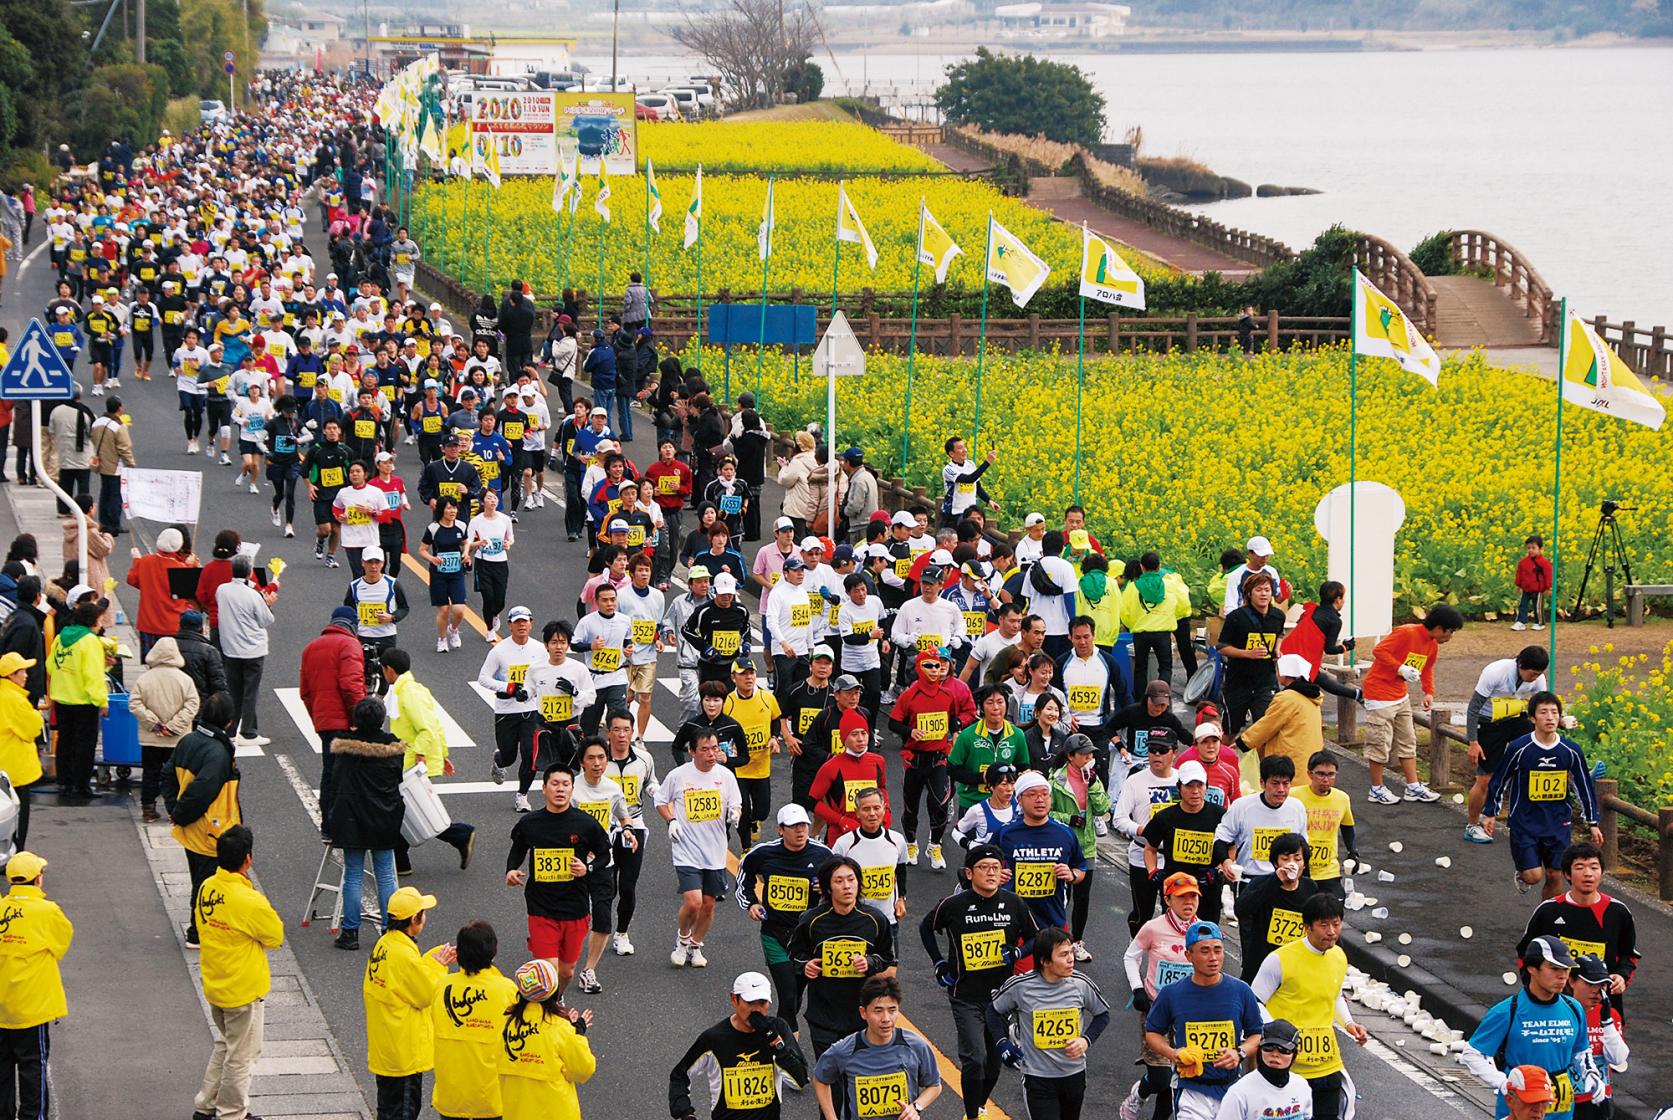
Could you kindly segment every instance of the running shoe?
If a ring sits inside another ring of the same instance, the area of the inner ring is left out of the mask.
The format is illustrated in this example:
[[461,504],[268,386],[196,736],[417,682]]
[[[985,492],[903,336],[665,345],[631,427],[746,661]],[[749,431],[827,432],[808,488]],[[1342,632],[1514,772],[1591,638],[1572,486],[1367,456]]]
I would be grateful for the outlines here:
[[915,866],[919,860],[919,846],[914,842],[909,842],[907,846],[907,851],[906,862],[910,865]]
[[596,977],[595,970],[588,968],[579,971],[576,976],[578,987],[583,993],[596,994],[603,992],[603,987]]
[[947,865],[942,852],[942,848],[940,844],[930,844],[929,849],[930,867],[935,870],[944,870]]
[[225,466],[229,466],[233,464],[226,451],[223,450],[220,455],[219,460],[219,464]]
[[248,487],[249,493],[254,494],[258,494],[260,491],[257,483],[251,481]]
[[340,567],[339,561],[334,553],[328,553],[325,557],[325,563],[328,568],[335,569]]
[[687,964],[690,953],[690,944],[684,935],[679,935],[674,948],[670,954],[670,961],[673,967],[682,968]]
[[[496,763],[491,763],[490,775],[491,780],[494,784],[499,785],[503,784],[508,773],[507,769]],[[438,647],[444,645],[444,641],[438,638]]]
[[100,397],[104,396],[104,388],[103,384],[95,384],[92,391],[92,395],[96,397]]
[[634,955],[635,949],[627,934],[619,932],[613,935],[612,947],[616,956],[627,956]]
[[520,814],[531,812],[529,801],[526,794],[518,794],[515,799],[514,806],[515,812]]
[[1519,894],[1526,894],[1531,890],[1533,885],[1523,879],[1520,872],[1513,872],[1513,880]]
[[283,536],[286,538],[294,538],[295,534],[294,527],[289,523],[284,524]]
[[199,450],[199,443],[195,438],[187,441],[187,449],[186,453],[189,455],[196,455]]
[[1469,842],[1479,844],[1492,844],[1493,839],[1480,824],[1467,824],[1464,830],[1464,839]]
[[271,512],[271,519],[272,523],[275,527],[279,527],[281,524],[281,514],[279,508],[274,508]]
[[1083,963],[1091,961],[1094,957],[1091,953],[1085,946],[1084,941],[1077,941],[1072,944],[1075,962]]
[[1384,805],[1400,804],[1401,798],[1395,794],[1385,785],[1372,786],[1367,795],[1367,799],[1372,802]]
[[1142,1107],[1141,1089],[1144,1081],[1141,1079],[1133,1084],[1118,1108],[1120,1120],[1139,1120]]
[[241,471],[234,483],[234,488],[238,488],[244,484],[248,476],[248,471]]
[[121,382],[118,377],[113,376],[106,379],[105,385],[109,388],[121,388]]
[[456,627],[449,627],[448,640],[450,648],[457,649],[461,647],[462,641],[460,630]]
[[1437,792],[1432,790],[1424,783],[1420,781],[1407,784],[1404,793],[1404,801],[1429,803],[1439,801],[1442,796]]
[[690,942],[687,960],[687,964],[694,968],[704,968],[708,963],[703,953],[703,944],[699,942]]
[[1542,623],[1534,623],[1531,628],[1536,632],[1546,630],[1546,625]]
[[439,653],[447,653],[449,648],[445,638],[438,638],[437,641],[436,651]]
[[1514,632],[1520,632],[1527,629],[1526,625],[1520,621],[1515,621],[1510,628]]
[[325,540],[322,538],[316,540],[316,545],[314,550],[314,554],[317,559],[323,560],[325,553]]

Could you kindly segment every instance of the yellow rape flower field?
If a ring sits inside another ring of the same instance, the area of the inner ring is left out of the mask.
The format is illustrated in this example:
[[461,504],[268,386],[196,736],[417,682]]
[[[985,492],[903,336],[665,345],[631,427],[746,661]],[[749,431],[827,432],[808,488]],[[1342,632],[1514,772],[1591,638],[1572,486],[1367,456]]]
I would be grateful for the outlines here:
[[[513,277],[530,281],[538,295],[554,295],[563,287],[598,288],[600,237],[604,248],[604,291],[619,294],[630,270],[646,271],[644,179],[641,175],[610,180],[612,223],[606,225],[594,211],[597,178],[584,179],[583,202],[574,217],[572,249],[566,236],[570,219],[551,210],[552,179],[507,178],[497,193],[483,180],[428,185],[414,196],[410,226],[432,264],[481,286],[484,259],[483,228],[491,216],[487,289],[498,291]],[[855,293],[864,286],[892,294],[911,291],[920,197],[964,252],[953,262],[947,286],[960,291],[978,290],[989,210],[1053,267],[1049,287],[1074,284],[1081,254],[1080,231],[983,183],[942,176],[895,180],[851,179],[846,188],[879,253],[878,267],[869,271],[859,245],[843,246],[840,290]],[[774,184],[776,222],[768,289],[830,293],[838,183],[832,180],[780,178]],[[756,239],[768,183],[764,177],[703,174],[702,290],[760,293],[762,275]],[[697,252],[684,250],[684,212],[692,197],[692,175],[657,175],[663,208],[659,232],[651,235],[648,280],[659,292],[697,292]],[[1149,282],[1172,274],[1167,268],[1129,249],[1126,258]],[[926,292],[934,286],[934,270],[925,265],[921,282]],[[994,314],[1003,314],[1010,301],[1001,295],[994,300]]]
[[1642,806],[1673,805],[1673,761],[1668,749],[1673,720],[1673,644],[1668,645],[1657,660],[1648,654],[1612,656],[1613,646],[1590,647],[1592,658],[1571,669],[1572,679],[1556,682],[1570,696],[1570,712],[1579,720],[1577,735],[1587,750],[1589,761],[1608,760],[1608,776],[1619,779],[1624,800]]
[[[1348,381],[1345,349],[1259,355],[1250,361],[1214,354],[1101,357],[1087,360],[1080,500],[1111,557],[1129,558],[1154,547],[1201,595],[1222,551],[1258,533],[1274,540],[1277,565],[1302,598],[1312,598],[1325,573],[1326,547],[1313,528],[1314,506],[1328,490],[1348,480]],[[1491,367],[1476,355],[1446,363],[1438,392],[1380,359],[1361,363],[1358,478],[1388,484],[1401,494],[1408,511],[1396,551],[1397,615],[1444,599],[1474,616],[1514,606],[1513,572],[1528,533],[1551,537],[1553,389],[1531,374]],[[1016,528],[1029,510],[1044,511],[1052,524],[1074,497],[1075,355],[990,353],[984,370],[981,432],[975,455],[995,447],[1001,456],[984,483],[1005,508],[1001,523]],[[1644,510],[1622,516],[1636,574],[1650,582],[1673,576],[1673,542],[1664,531],[1673,488],[1661,457],[1664,435],[1572,407],[1565,410],[1562,591],[1572,598],[1603,497]],[[919,356],[912,391],[910,482],[939,495],[943,440],[950,434],[972,435],[976,362]],[[838,447],[857,443],[884,475],[900,476],[906,364],[904,356],[872,354],[865,375],[839,381]],[[825,383],[793,372],[790,358],[769,352],[762,380],[764,414],[778,431],[825,419]],[[755,387],[755,352],[734,348],[730,361],[732,395]],[[723,391],[724,354],[708,347],[701,364],[716,393]],[[1601,575],[1587,591],[1601,601]]]
[[711,173],[731,170],[748,171],[848,172],[858,174],[945,172],[945,168],[929,154],[899,142],[866,125],[828,121],[772,121],[750,122],[711,121],[696,123],[641,122],[638,126],[639,149],[659,169],[694,171],[701,164],[707,178]]

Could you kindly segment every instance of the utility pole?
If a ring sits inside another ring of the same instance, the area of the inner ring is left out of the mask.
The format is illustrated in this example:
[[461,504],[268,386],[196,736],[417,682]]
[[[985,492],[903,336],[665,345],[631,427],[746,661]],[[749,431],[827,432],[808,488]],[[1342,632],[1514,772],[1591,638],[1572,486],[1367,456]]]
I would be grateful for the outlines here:
[[142,66],[146,63],[146,11],[145,0],[136,0],[136,24],[135,47],[135,61]]
[[614,0],[613,11],[612,36],[611,93],[618,92],[618,77],[617,70],[620,8],[620,0]]

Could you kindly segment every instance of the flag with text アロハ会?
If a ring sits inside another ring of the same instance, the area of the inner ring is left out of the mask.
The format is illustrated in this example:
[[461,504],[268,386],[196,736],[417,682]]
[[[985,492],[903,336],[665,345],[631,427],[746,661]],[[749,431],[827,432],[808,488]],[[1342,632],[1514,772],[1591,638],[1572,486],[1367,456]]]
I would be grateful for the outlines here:
[[953,258],[962,254],[962,250],[927,209],[927,205],[920,199],[920,238],[917,252],[919,262],[933,265],[937,283],[945,283]]
[[1353,352],[1361,356],[1380,356],[1394,359],[1402,368],[1423,378],[1433,386],[1437,386],[1442,361],[1398,305],[1375,286],[1356,268],[1353,273],[1356,290],[1354,303]]
[[1046,263],[989,214],[989,245],[986,273],[987,280],[1006,285],[1016,306],[1024,307],[1049,276],[1051,270]]
[[1083,225],[1083,252],[1079,290],[1081,296],[1114,305],[1142,309],[1146,307],[1144,281],[1110,245]]
[[594,208],[603,222],[607,224],[611,222],[611,211],[608,203],[611,196],[611,190],[605,161],[601,159],[599,163],[598,186],[594,204]]
[[1564,352],[1561,358],[1562,392],[1567,403],[1656,429],[1661,428],[1667,411],[1619,355],[1601,339],[1590,325],[1570,311],[1568,315]]

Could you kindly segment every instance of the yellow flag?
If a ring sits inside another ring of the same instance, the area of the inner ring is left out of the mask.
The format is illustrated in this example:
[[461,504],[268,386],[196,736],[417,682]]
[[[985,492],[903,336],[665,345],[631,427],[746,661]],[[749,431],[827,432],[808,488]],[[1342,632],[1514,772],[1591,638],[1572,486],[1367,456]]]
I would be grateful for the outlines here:
[[611,222],[611,211],[608,205],[611,193],[605,161],[601,158],[599,162],[598,185],[597,193],[595,197],[594,208],[601,218],[603,222],[607,224]]
[[1144,281],[1107,242],[1087,229],[1083,222],[1083,258],[1081,264],[1080,295],[1114,305],[1142,309],[1146,307]]
[[1437,354],[1411,323],[1403,310],[1391,299],[1378,289],[1356,268],[1353,275],[1356,287],[1353,332],[1354,353],[1364,356],[1380,356],[1394,359],[1402,368],[1423,378],[1433,386],[1437,386],[1441,363]]
[[477,139],[476,149],[479,161],[478,166],[480,171],[497,191],[501,185],[499,148],[496,138],[491,134],[485,133]]
[[1565,402],[1659,430],[1665,419],[1665,408],[1643,385],[1636,374],[1616,352],[1605,343],[1587,323],[1569,311],[1561,372],[1563,397]]
[[836,233],[837,240],[860,244],[864,247],[869,267],[874,270],[877,262],[877,252],[873,243],[845,190],[845,182],[839,181],[838,209]]
[[920,262],[932,265],[935,269],[936,283],[945,283],[953,258],[962,254],[962,250],[945,231],[929,211],[921,198],[920,205],[920,235],[917,255]]
[[1049,276],[1050,268],[1013,234],[989,215],[989,247],[986,271],[987,280],[1005,285],[1010,290],[1015,306],[1024,307]]

